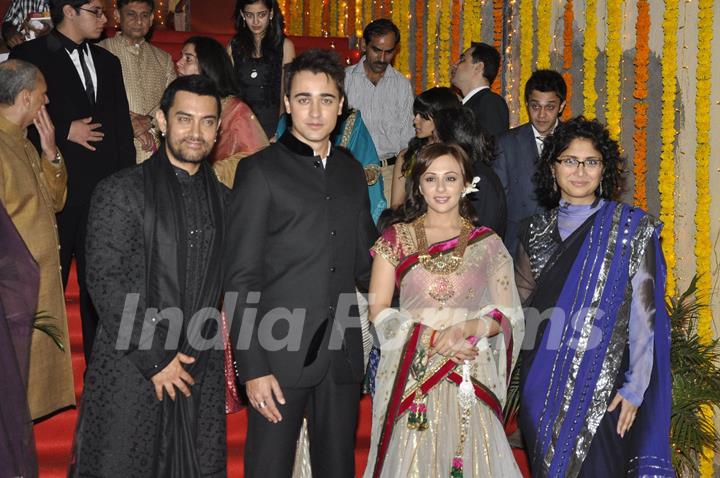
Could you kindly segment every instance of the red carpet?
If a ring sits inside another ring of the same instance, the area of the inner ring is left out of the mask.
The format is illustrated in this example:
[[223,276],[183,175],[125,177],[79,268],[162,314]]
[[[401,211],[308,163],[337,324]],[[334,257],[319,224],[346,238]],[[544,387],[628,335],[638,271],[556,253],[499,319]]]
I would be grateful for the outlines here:
[[[35,425],[35,434],[39,467],[39,477],[44,478],[60,478],[66,476],[70,456],[77,412],[74,408],[57,414]],[[71,340],[71,345],[77,397],[79,398],[82,391],[82,375],[85,366],[82,348],[81,328],[78,303],[78,288],[73,269],[66,293],[66,301]],[[228,477],[243,477],[242,455],[245,441],[246,413],[242,411],[228,417]],[[361,401],[359,426],[357,432],[356,471],[358,476],[362,474],[366,464],[370,438],[371,409],[370,400],[366,397]]]

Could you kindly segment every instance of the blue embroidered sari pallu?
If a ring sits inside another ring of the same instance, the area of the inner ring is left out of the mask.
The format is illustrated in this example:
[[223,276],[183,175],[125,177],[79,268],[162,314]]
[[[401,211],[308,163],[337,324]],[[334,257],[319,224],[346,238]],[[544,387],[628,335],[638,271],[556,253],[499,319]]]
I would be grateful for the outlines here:
[[[532,217],[522,240],[522,249],[517,265],[519,277],[531,275],[532,290],[524,304],[551,318],[526,326],[531,342],[533,326],[538,326],[537,337],[522,354],[519,419],[534,476],[674,476],[671,462],[669,437],[671,404],[670,345],[670,326],[664,303],[666,270],[659,242],[660,223],[640,210],[624,204],[607,201],[564,241],[558,235],[558,209]],[[607,407],[622,385],[628,368],[630,310],[634,299],[631,281],[642,261],[649,258],[655,285],[647,301],[655,306],[651,377],[632,427],[621,439],[616,431],[620,407],[608,414]],[[518,278],[518,286],[522,289],[522,280]]]

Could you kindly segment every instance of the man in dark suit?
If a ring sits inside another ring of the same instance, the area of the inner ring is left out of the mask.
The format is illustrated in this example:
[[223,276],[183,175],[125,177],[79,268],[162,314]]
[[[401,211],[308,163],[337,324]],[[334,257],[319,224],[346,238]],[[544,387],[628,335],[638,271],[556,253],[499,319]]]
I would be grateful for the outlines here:
[[313,49],[295,58],[286,72],[285,105],[292,119],[292,128],[274,144],[239,163],[229,206],[225,289],[230,293],[238,293],[237,306],[229,312],[231,339],[236,351],[238,379],[245,385],[249,402],[247,439],[245,449],[245,475],[249,477],[290,477],[303,418],[307,419],[312,476],[354,476],[354,437],[363,373],[363,350],[355,287],[367,290],[371,265],[369,250],[377,235],[370,213],[367,185],[361,165],[342,149],[331,146],[330,136],[342,111],[344,71],[333,53]]
[[536,70],[526,82],[524,94],[526,108],[530,119],[529,122],[512,129],[500,137],[496,145],[496,158],[492,165],[504,187],[507,199],[507,224],[505,243],[511,254],[515,257],[518,241],[518,234],[521,221],[534,214],[545,210],[536,198],[533,177],[536,171],[536,165],[542,151],[544,138],[553,132],[558,123],[566,102],[567,87],[561,75],[554,70]]
[[498,73],[500,66],[500,53],[491,46],[485,43],[472,42],[453,66],[451,72],[452,84],[460,90],[464,97],[462,101],[464,105],[472,110],[480,127],[495,138],[507,131],[509,127],[509,112],[507,104],[503,97],[493,92],[490,88]]
[[[25,60],[36,65],[42,72],[47,81],[48,111],[55,126],[57,145],[64,155],[68,174],[68,195],[65,207],[58,217],[58,225],[63,283],[67,282],[72,257],[76,256],[80,289],[80,305],[83,328],[83,344],[86,360],[90,354],[98,320],[85,287],[85,265],[84,242],[87,214],[90,196],[95,186],[101,179],[122,168],[134,164],[135,152],[127,99],[119,60],[107,51],[87,42],[100,37],[107,19],[104,14],[102,0],[56,0],[50,2],[52,19],[56,27],[49,35],[23,43],[12,50],[11,57]],[[40,144],[38,134],[31,128],[29,137],[39,150]]]

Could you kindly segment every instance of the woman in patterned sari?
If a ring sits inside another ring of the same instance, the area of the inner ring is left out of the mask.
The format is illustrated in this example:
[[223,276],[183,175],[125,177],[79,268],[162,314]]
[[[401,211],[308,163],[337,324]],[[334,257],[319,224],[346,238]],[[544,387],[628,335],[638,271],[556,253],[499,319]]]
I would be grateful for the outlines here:
[[[511,477],[520,475],[503,430],[502,411],[508,381],[523,334],[523,319],[512,270],[512,260],[497,235],[487,228],[472,226],[475,215],[466,194],[472,190],[471,163],[459,146],[438,143],[424,147],[418,154],[411,178],[411,193],[402,207],[395,210],[391,223],[373,248],[375,256],[370,289],[371,298],[370,313],[382,350],[377,377],[370,454],[364,477],[493,476]],[[400,289],[400,310],[389,309],[395,285]]]
[[617,144],[600,123],[579,117],[561,125],[546,139],[536,178],[538,196],[552,209],[531,218],[524,229],[518,251],[516,282],[526,307],[527,346],[522,351],[519,419],[534,477],[568,477],[673,476],[669,438],[671,397],[669,350],[670,341],[669,320],[664,306],[665,266],[659,242],[661,223],[641,210],[612,200],[620,190],[623,161]]

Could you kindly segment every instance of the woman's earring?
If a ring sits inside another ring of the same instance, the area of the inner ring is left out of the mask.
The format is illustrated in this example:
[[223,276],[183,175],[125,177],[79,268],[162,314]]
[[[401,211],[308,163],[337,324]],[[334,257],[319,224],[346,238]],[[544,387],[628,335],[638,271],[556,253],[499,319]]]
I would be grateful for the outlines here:
[[600,185],[599,196],[602,197],[603,195],[603,184],[601,180]]
[[553,172],[552,176],[553,180],[553,192],[557,192],[558,190],[557,181],[555,176]]

